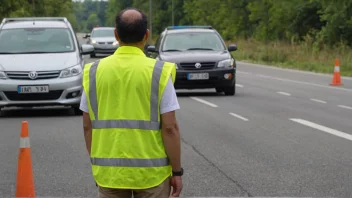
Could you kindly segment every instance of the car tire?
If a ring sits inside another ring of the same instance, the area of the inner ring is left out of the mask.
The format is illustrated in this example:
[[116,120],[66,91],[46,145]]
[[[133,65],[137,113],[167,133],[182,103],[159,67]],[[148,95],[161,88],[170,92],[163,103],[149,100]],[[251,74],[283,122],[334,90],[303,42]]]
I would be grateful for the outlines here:
[[225,88],[224,93],[225,91],[225,95],[230,96],[236,95],[235,94],[236,90],[236,86],[234,84],[233,86]]
[[223,88],[215,88],[217,93],[221,93],[225,91],[224,90]]
[[72,107],[74,115],[82,115],[83,114],[83,110],[82,112],[79,107],[75,106]]

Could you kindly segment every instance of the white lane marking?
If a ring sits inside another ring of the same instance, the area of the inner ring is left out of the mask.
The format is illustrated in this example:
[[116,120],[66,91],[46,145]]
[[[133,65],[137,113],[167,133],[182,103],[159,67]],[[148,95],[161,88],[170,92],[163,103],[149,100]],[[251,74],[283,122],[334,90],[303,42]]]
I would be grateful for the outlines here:
[[321,100],[315,99],[309,99],[312,101],[320,103],[326,104],[327,102]]
[[347,109],[352,110],[352,107],[347,106],[343,105],[338,105],[339,107]]
[[[247,62],[239,61],[235,61],[238,63],[251,66],[263,68],[268,69],[278,70],[290,72],[301,73],[311,75],[322,76],[327,77],[331,77],[331,74],[318,73],[307,71],[302,70],[298,70],[287,68],[281,68],[276,66],[270,65],[264,65],[256,64]],[[350,77],[341,76],[343,77],[340,77],[344,80],[352,80],[352,78]]]
[[282,92],[277,92],[277,93],[282,95],[291,96],[291,94],[290,93]]
[[342,88],[341,87],[327,86],[311,83],[304,82],[292,80],[279,78],[265,75],[258,74],[257,76],[261,77],[266,78],[282,81],[286,82],[290,82],[294,83],[301,84],[309,85],[323,88],[328,88],[332,89],[348,91],[348,92],[352,92],[352,89]]
[[219,107],[217,105],[204,100],[197,97],[189,97],[192,99],[202,103],[208,105],[212,107]]
[[317,129],[324,132],[349,140],[351,140],[352,142],[352,135],[333,129],[317,124],[306,120],[295,118],[291,118],[290,120],[312,128]]
[[236,88],[237,87],[243,88],[245,86],[238,84],[236,84]]
[[241,71],[236,71],[237,73],[244,74],[251,74],[253,73]]
[[237,114],[233,113],[228,113],[231,115],[244,121],[248,121],[248,119],[241,116]]

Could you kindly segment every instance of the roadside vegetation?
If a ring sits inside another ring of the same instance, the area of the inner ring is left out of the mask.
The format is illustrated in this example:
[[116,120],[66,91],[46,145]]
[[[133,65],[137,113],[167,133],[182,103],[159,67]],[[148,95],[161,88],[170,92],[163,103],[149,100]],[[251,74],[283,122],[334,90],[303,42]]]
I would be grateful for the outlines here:
[[[341,0],[337,1],[327,0],[152,0],[152,25],[153,41],[166,26],[173,25],[210,25],[217,29],[226,41],[238,44],[238,51],[234,52],[235,57],[239,60],[279,66],[324,73],[332,73],[335,59],[340,59],[341,74],[345,76],[352,76],[352,0]],[[82,1],[56,0],[2,0],[0,11],[0,19],[5,17],[40,16],[66,16],[71,22],[77,32],[90,32],[94,26],[113,26],[116,13],[120,10],[127,7],[136,7],[144,11],[150,17],[149,0],[116,0],[100,1],[86,0]]]
[[246,40],[239,39],[241,40],[228,41],[228,43],[237,43],[239,50],[233,53],[234,57],[238,60],[251,63],[255,63],[269,65],[284,68],[296,69],[318,73],[333,74],[334,69],[335,59],[338,58],[340,62],[341,75],[346,76],[352,76],[352,51],[350,47],[343,43],[338,44],[332,47],[326,46],[320,50],[316,50],[312,44],[304,41],[300,43],[289,43],[281,41],[274,41],[267,43],[252,39]]

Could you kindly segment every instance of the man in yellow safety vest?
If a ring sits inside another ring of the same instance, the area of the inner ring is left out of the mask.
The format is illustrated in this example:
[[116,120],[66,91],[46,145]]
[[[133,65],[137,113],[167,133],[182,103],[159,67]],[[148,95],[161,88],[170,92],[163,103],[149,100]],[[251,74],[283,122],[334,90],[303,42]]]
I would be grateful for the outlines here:
[[146,16],[139,10],[130,8],[122,11],[116,16],[116,23],[115,36],[120,45],[113,55],[107,57],[85,65],[83,72],[83,90],[80,108],[83,112],[84,135],[87,149],[91,159],[92,171],[95,180],[99,188],[99,194],[100,198],[115,197],[146,197],[166,198],[170,196],[178,197],[182,189],[182,179],[183,171],[180,160],[180,135],[175,113],[179,106],[174,85],[177,66],[173,63],[159,61],[146,57],[143,50],[149,35]]

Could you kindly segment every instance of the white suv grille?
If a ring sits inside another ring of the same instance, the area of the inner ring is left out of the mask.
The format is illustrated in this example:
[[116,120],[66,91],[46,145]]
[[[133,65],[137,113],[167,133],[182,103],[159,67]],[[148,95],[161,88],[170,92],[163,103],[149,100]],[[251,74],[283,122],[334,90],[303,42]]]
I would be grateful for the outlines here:
[[37,72],[37,75],[35,79],[30,78],[29,75],[30,72],[6,72],[6,74],[9,79],[24,80],[34,80],[49,79],[58,78],[60,74],[60,71],[40,71],[42,72]]

